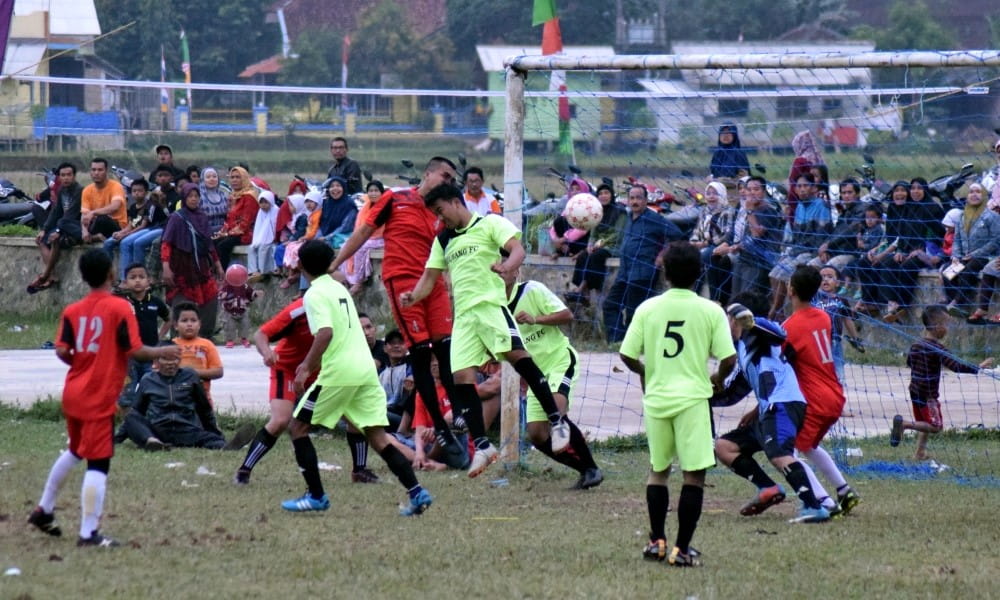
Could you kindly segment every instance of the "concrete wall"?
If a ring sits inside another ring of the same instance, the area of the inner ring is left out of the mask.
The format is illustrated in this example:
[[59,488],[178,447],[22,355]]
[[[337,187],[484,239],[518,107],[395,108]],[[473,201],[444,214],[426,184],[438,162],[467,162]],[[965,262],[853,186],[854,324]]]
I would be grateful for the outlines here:
[[[0,238],[0,305],[6,311],[18,314],[28,314],[42,311],[59,312],[65,305],[82,297],[88,292],[76,270],[76,264],[82,250],[76,247],[64,255],[56,270],[60,285],[30,296],[24,289],[42,269],[39,254],[32,239],[20,238]],[[911,314],[902,323],[892,326],[867,319],[863,321],[862,335],[870,347],[888,348],[905,353],[914,338],[921,336],[919,313]],[[554,260],[546,256],[528,255],[522,268],[522,278],[540,280],[559,295],[570,289],[574,262],[566,258]],[[1000,327],[972,326],[956,320],[945,344],[959,352],[995,353],[1000,339]],[[374,322],[393,328],[389,305],[380,279],[382,251],[377,249],[372,255],[375,274],[357,300],[358,310],[370,314]],[[582,345],[587,341],[604,340],[600,306],[603,296],[594,295],[591,307],[578,309],[577,320],[570,328],[569,334]],[[297,289],[279,289],[277,280],[256,285],[266,294],[251,305],[251,317],[256,322],[261,322],[277,312],[295,297]],[[921,275],[916,301],[921,305],[937,302],[943,296],[939,275],[925,272]],[[617,272],[618,259],[610,259],[607,289]],[[241,261],[244,252],[238,247],[234,255]]]

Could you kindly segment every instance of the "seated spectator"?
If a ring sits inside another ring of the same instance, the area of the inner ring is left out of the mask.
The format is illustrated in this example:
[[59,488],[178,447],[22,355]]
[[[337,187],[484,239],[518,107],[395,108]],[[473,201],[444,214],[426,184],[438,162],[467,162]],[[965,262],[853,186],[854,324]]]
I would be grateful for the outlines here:
[[353,199],[346,194],[346,180],[339,176],[332,176],[329,181],[325,194],[322,200],[322,213],[320,219],[320,237],[334,248],[339,248],[353,231],[358,211]]
[[[404,443],[412,453],[412,457],[404,452],[411,461],[415,470],[442,471],[448,468],[446,464],[440,460],[443,455],[443,449],[436,443],[434,425],[425,405],[425,400],[416,392],[414,404],[414,412],[411,423],[413,435]],[[437,396],[436,401],[445,420],[449,425],[453,425],[453,411],[445,389],[440,379],[437,358],[432,358],[430,369],[434,379]],[[467,434],[460,434],[456,436],[461,447],[466,450],[466,463],[474,451],[474,446],[470,445],[470,440]],[[467,464],[457,468],[466,469]]]
[[119,271],[119,281],[125,280],[125,268],[134,263],[144,263],[146,254],[153,243],[159,240],[168,219],[168,215],[162,204],[164,196],[159,192],[148,193],[148,182],[142,178],[132,182],[131,190],[133,203],[127,210],[128,221],[125,227],[112,235],[104,244],[104,249],[112,256],[115,248],[120,246]]
[[735,262],[739,255],[743,239],[745,235],[748,218],[747,206],[749,176],[740,178],[737,184],[737,194],[730,199],[730,205],[726,208],[732,216],[729,222],[723,242],[714,248],[706,268],[709,288],[712,299],[726,307],[729,303],[729,299],[733,289],[737,289],[742,286],[736,281],[736,274],[734,270]]
[[[341,264],[339,268],[348,283],[350,293],[355,296],[360,292],[364,283],[368,281],[373,272],[370,256],[371,250],[381,248],[385,245],[383,235],[384,225],[374,231],[367,241],[347,260]],[[374,205],[385,191],[384,185],[379,180],[373,180],[368,183],[364,203],[358,212],[355,221],[355,228],[366,222]]]
[[192,183],[196,185],[200,185],[201,181],[201,170],[199,166],[193,165],[189,165],[185,170],[184,178],[190,183]]
[[710,172],[713,178],[728,178],[733,179],[745,176],[750,174],[750,166],[746,155],[741,146],[737,125],[728,122],[722,124],[718,130],[717,146],[713,153],[710,164]]
[[[926,251],[927,242],[932,242],[940,246],[943,240],[944,230],[941,220],[945,215],[939,204],[929,198],[926,181],[921,178],[915,178],[908,184],[904,181],[898,182],[893,189],[893,203],[887,207],[886,232],[889,239],[899,238],[899,243],[891,260],[884,260],[883,265],[887,268],[882,277],[882,287],[886,293],[886,311],[882,319],[891,324],[905,315],[913,300],[920,270],[928,266]],[[906,194],[899,194],[899,186],[905,186]]]
[[121,184],[108,178],[108,160],[101,158],[96,158],[91,161],[90,174],[92,183],[84,188],[81,197],[81,222],[83,243],[103,242],[127,224],[126,194]]
[[590,231],[573,228],[567,220],[564,209],[563,214],[556,217],[549,231],[549,235],[554,249],[552,258],[567,257],[574,259],[585,250],[589,243]]
[[388,354],[386,353],[384,340],[377,339],[377,328],[367,313],[359,313],[359,320],[373,359],[375,361],[377,372],[380,373],[389,365],[390,361]]
[[213,167],[206,167],[202,172],[198,186],[201,194],[201,211],[207,216],[210,229],[213,235],[220,231],[225,224],[229,203],[230,189],[221,182],[218,171]]
[[[690,239],[692,245],[699,250],[703,267],[702,276],[695,285],[694,289],[696,293],[700,292],[706,274],[711,267],[711,257],[715,248],[724,243],[729,232],[734,214],[728,205],[728,196],[726,188],[722,183],[713,181],[706,186],[705,193],[705,204],[699,208],[700,214],[696,225]],[[720,295],[719,290],[710,289],[710,297],[717,301]]]
[[785,217],[789,223],[793,221],[799,197],[796,185],[800,176],[806,173],[810,173],[813,167],[826,164],[809,130],[803,130],[794,135],[791,143],[795,158],[790,169],[788,180],[788,187],[787,204],[785,212]]
[[865,211],[867,204],[860,201],[861,186],[855,181],[849,179],[840,182],[839,186],[840,194],[837,221],[828,239],[817,248],[817,256],[809,263],[815,267],[826,266],[831,266],[844,274],[846,268],[856,260],[859,252],[857,241],[865,226]]
[[975,322],[985,319],[987,312],[981,308],[972,311],[977,299],[984,295],[979,293],[980,283],[980,276],[986,266],[1000,254],[1000,216],[988,209],[985,190],[980,183],[971,183],[968,192],[962,215],[955,230],[955,236],[950,265],[944,269],[943,274],[945,291],[949,299],[948,312],[958,311],[971,312],[970,321]]
[[258,210],[258,203],[259,191],[251,183],[249,174],[243,167],[233,167],[229,172],[230,182],[233,191],[230,197],[229,207],[224,225],[213,237],[223,269],[227,268],[230,262],[233,249],[238,245],[249,245],[252,239],[253,228]]
[[780,256],[780,242],[782,238],[784,223],[778,211],[766,195],[766,181],[758,176],[752,176],[747,183],[747,214],[746,227],[739,245],[739,256],[734,266],[734,282],[740,286],[732,289],[734,295],[746,292],[762,294],[769,288],[768,273]]
[[82,193],[83,188],[76,182],[76,166],[67,162],[59,165],[56,170],[58,187],[51,209],[35,240],[40,252],[44,268],[43,272],[27,286],[27,293],[32,294],[50,287],[59,281],[52,276],[62,251],[82,242],[82,230],[80,218]]
[[157,191],[163,194],[164,197],[163,204],[168,213],[172,213],[180,208],[183,200],[180,193],[181,187],[176,185],[172,172],[167,167],[158,167],[153,174],[154,178],[150,180],[154,187],[152,191]]
[[[176,447],[194,447],[212,449],[237,450],[251,441],[254,431],[252,424],[244,427],[227,443],[217,424],[213,410],[199,381],[199,377],[193,369],[180,367],[179,359],[159,357],[156,361],[156,370],[146,374],[139,383],[136,401],[124,422],[124,429],[130,439],[142,448],[153,451]],[[162,342],[161,345],[173,345],[173,342]]]
[[172,148],[168,145],[164,144],[160,144],[155,147],[155,151],[157,158],[157,165],[151,172],[148,181],[157,181],[156,173],[159,169],[166,169],[170,174],[170,181],[173,182],[185,175],[183,170],[175,166],[173,157]]
[[387,431],[393,432],[397,430],[405,413],[413,414],[412,406],[414,389],[407,348],[402,334],[397,328],[386,334],[385,341],[385,349],[389,359],[389,363],[379,374],[379,380],[386,393],[388,424]]
[[274,260],[274,251],[276,235],[275,225],[278,209],[275,205],[275,198],[272,192],[264,190],[260,194],[258,200],[259,207],[254,227],[249,251],[247,268],[250,282],[255,283],[277,272]]
[[470,211],[485,216],[490,213],[497,214],[502,214],[501,207],[493,194],[483,188],[484,180],[484,174],[482,168],[475,166],[470,166],[465,171],[465,185],[464,200],[466,205]]
[[[311,191],[306,194],[303,204],[303,210],[295,216],[296,237],[284,245],[282,261],[289,275],[278,286],[284,290],[300,280],[298,252],[302,245],[318,236],[320,231],[320,222],[323,213],[318,207],[322,197],[318,191]],[[298,233],[304,225],[304,231],[300,234]]]
[[879,303],[880,299],[878,288],[878,274],[876,265],[878,265],[895,251],[895,242],[886,239],[885,230],[882,220],[882,210],[876,205],[868,205],[865,211],[865,228],[857,237],[857,246],[859,254],[859,258],[852,269],[855,278],[860,284],[860,294],[859,301],[853,310],[871,315],[876,315],[880,313]]
[[588,306],[591,290],[601,291],[604,286],[608,270],[606,262],[609,258],[618,256],[628,213],[624,207],[617,202],[612,187],[606,183],[597,187],[597,197],[602,205],[602,217],[600,222],[591,233],[586,248],[586,252],[580,252],[577,256],[572,279],[573,289],[565,294],[566,301],[574,303],[578,302]]
[[779,261],[769,273],[772,292],[772,300],[768,318],[778,321],[786,300],[788,282],[797,265],[805,264],[813,259],[820,245],[826,241],[833,229],[832,218],[830,208],[826,201],[819,196],[815,178],[810,172],[800,175],[796,183],[797,194],[799,199],[791,225],[792,239]]

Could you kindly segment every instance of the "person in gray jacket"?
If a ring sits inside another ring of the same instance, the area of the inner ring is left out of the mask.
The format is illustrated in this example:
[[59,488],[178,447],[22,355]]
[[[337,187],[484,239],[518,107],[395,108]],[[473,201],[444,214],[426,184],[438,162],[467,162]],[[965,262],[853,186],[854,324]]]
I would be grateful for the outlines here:
[[[241,428],[228,443],[217,424],[212,407],[206,396],[199,375],[191,368],[180,368],[178,359],[156,359],[156,370],[145,375],[139,383],[136,402],[124,422],[124,427],[129,439],[144,449],[153,451],[166,449],[172,446],[236,450],[248,443],[253,434],[252,426]],[[160,345],[174,345],[173,342],[165,341]]]
[[969,188],[963,213],[955,229],[955,239],[952,248],[952,263],[942,271],[945,291],[950,301],[948,308],[950,312],[960,312],[966,314],[972,312],[980,287],[980,274],[1000,252],[1000,216],[986,207],[987,200],[985,190],[980,183],[971,183]]

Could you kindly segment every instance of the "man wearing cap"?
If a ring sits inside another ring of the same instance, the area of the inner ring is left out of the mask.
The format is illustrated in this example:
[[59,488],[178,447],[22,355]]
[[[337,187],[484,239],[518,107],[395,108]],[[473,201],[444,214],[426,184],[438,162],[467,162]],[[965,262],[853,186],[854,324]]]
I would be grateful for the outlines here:
[[158,164],[150,173],[148,181],[152,182],[156,181],[156,171],[164,167],[170,170],[172,176],[172,180],[175,181],[185,175],[184,170],[174,165],[172,149],[169,145],[163,144],[158,144],[155,148]]

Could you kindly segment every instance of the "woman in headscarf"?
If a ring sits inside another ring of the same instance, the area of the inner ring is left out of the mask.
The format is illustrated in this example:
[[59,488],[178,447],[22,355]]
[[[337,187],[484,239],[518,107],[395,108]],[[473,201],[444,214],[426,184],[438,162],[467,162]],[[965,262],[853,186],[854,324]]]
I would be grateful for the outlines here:
[[228,267],[233,249],[238,245],[245,245],[250,244],[258,210],[258,190],[252,185],[249,173],[242,167],[237,166],[232,168],[229,173],[230,185],[233,191],[230,196],[229,207],[223,227],[214,236],[215,243],[224,269]]
[[[370,250],[384,247],[383,231],[384,225],[375,230],[371,237],[364,243],[352,257],[341,264],[340,270],[344,275],[349,285],[349,290],[352,295],[358,294],[361,290],[363,285],[371,275],[373,270],[370,258]],[[355,228],[366,221],[374,205],[385,191],[384,185],[378,180],[372,180],[367,184],[365,201],[358,213],[355,220]]]
[[265,190],[260,192],[258,200],[258,210],[253,230],[253,234],[248,255],[248,262],[249,280],[254,283],[275,272],[274,255],[274,250],[276,234],[275,228],[278,209],[275,205],[273,192]]
[[589,306],[590,290],[602,290],[608,273],[607,260],[613,256],[617,256],[627,218],[627,212],[623,206],[617,203],[613,189],[610,185],[602,184],[597,189],[597,197],[602,205],[602,218],[591,234],[585,252],[580,252],[577,256],[572,281],[575,288],[564,295],[568,302],[578,302]]
[[719,126],[718,133],[717,146],[711,159],[710,166],[711,175],[716,178],[736,178],[750,174],[750,169],[748,159],[741,147],[737,126],[729,121]]
[[925,264],[921,258],[926,249],[926,207],[913,201],[910,194],[911,184],[905,181],[897,181],[890,192],[891,202],[887,207],[885,221],[886,239],[895,245],[892,252],[880,261],[878,266],[884,269],[878,286],[886,303],[886,311],[882,319],[892,324],[905,314],[913,300],[919,273]]
[[322,215],[320,221],[320,236],[335,248],[339,247],[353,231],[358,210],[352,198],[346,194],[347,186],[346,179],[339,176],[332,176],[328,181],[326,191],[322,201]]
[[198,305],[201,322],[200,336],[211,339],[216,323],[218,288],[213,274],[221,279],[224,273],[217,251],[211,239],[211,232],[207,217],[200,209],[201,198],[198,186],[188,183],[182,189],[182,206],[169,217],[162,238],[160,252],[162,264],[162,280],[166,288],[166,299],[172,306],[187,301]]
[[321,194],[317,191],[310,191],[305,195],[303,212],[295,215],[297,234],[304,216],[306,223],[305,232],[285,245],[283,264],[289,272],[288,277],[278,286],[285,290],[300,279],[298,251],[305,242],[317,238],[320,232],[320,224],[322,216],[322,209],[318,206],[322,200]]
[[201,210],[206,216],[213,235],[223,227],[228,209],[230,190],[221,181],[217,170],[213,167],[206,167],[201,174],[200,183],[198,184],[201,196]]
[[[696,293],[700,293],[702,282],[710,270],[711,258],[715,248],[725,242],[735,212],[729,209],[727,189],[721,182],[713,181],[706,186],[705,193],[705,204],[700,207],[700,214],[690,239],[692,245],[699,249],[702,258],[703,272],[694,289]],[[721,295],[721,289],[713,289],[711,284],[720,280],[720,277],[713,277],[708,280],[711,300],[718,301]]]
[[[980,299],[980,305],[969,318],[970,323],[979,323],[985,321],[995,281],[988,281],[986,268],[1000,252],[1000,216],[987,208],[986,191],[980,183],[971,183],[969,188],[963,212],[956,227],[950,269],[955,275],[948,277],[949,267],[945,268],[944,287],[950,301],[948,308],[954,312],[968,312],[976,300]],[[983,282],[978,281],[983,273]]]
[[786,213],[786,218],[790,223],[794,218],[797,203],[799,199],[796,193],[795,187],[799,177],[803,174],[809,173],[812,167],[825,164],[819,149],[816,145],[810,130],[804,130],[797,133],[792,140],[792,147],[795,154],[795,158],[791,167],[788,180],[788,189]]

